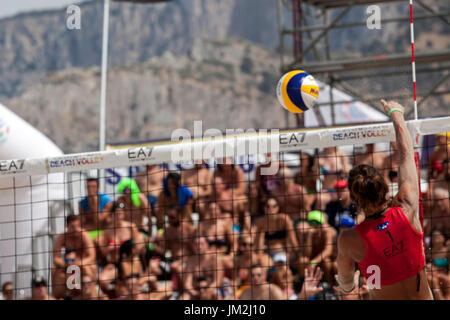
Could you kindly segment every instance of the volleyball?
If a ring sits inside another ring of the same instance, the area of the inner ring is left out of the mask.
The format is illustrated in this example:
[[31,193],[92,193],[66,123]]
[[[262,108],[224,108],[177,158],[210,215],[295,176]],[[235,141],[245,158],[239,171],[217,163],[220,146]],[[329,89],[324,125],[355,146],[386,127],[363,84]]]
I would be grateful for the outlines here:
[[276,91],[279,102],[285,109],[293,113],[302,113],[314,107],[319,95],[319,87],[313,76],[302,70],[295,70],[287,73],[279,80]]

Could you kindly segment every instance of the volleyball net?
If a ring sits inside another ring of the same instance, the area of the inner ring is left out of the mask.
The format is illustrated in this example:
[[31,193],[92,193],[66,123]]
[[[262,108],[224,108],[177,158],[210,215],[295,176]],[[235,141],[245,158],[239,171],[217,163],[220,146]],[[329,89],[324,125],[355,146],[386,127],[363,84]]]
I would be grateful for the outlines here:
[[[346,181],[349,170],[355,165],[364,163],[377,167],[389,185],[389,196],[394,197],[398,189],[397,178],[398,164],[393,123],[375,124],[307,130],[265,130],[181,140],[182,132],[170,143],[152,143],[124,148],[119,146],[105,151],[32,159],[0,160],[0,283],[17,299],[54,297],[61,299],[362,299],[368,296],[364,280],[352,295],[342,296],[333,289],[336,270],[336,238],[340,231],[358,224],[359,209],[350,200]],[[450,117],[407,121],[414,142],[421,187],[426,253],[431,285],[437,298],[450,298],[448,258],[444,252],[449,243],[450,214],[449,210],[450,171],[449,167]]]

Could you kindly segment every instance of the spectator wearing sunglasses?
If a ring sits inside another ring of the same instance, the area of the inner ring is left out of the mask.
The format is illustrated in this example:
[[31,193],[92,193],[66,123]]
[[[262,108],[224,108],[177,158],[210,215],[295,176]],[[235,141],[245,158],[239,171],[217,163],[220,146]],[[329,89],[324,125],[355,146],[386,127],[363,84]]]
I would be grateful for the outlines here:
[[266,270],[262,266],[257,264],[251,267],[251,286],[243,291],[238,300],[280,300],[285,299],[284,295],[281,289],[275,284],[269,283],[266,281],[267,277]]
[[2,286],[2,299],[0,300],[14,300],[13,293],[13,286],[12,282],[5,282]]
[[67,279],[70,275],[75,274],[73,270],[69,269],[70,266],[75,265],[80,261],[77,258],[76,250],[69,248],[65,248],[64,260],[65,264],[64,268],[54,268],[52,274],[52,292],[56,299],[66,298],[72,294],[71,290],[67,286],[67,282],[66,284]]
[[236,297],[239,298],[243,291],[251,286],[251,266],[256,265],[260,265],[267,270],[271,268],[273,263],[271,258],[267,254],[262,251],[254,251],[254,245],[253,240],[250,234],[243,234],[240,239],[239,244],[239,249],[238,254],[235,258],[234,270],[233,275],[233,283],[232,287],[236,289]]
[[256,221],[256,250],[263,250],[266,244],[268,250],[268,254],[273,258],[277,253],[284,252],[285,254],[292,253],[292,258],[295,258],[299,252],[299,247],[292,220],[287,214],[281,213],[279,203],[275,197],[268,197],[265,206],[265,215],[258,217]]

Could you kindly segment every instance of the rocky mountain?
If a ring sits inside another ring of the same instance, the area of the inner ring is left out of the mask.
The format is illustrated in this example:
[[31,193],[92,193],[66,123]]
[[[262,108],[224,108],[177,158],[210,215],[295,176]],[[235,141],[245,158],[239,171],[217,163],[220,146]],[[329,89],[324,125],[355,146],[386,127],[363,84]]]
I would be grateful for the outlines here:
[[[272,0],[219,0],[175,0],[171,2],[151,5],[111,2],[110,17],[110,27],[109,64],[114,66],[145,61],[151,57],[160,55],[167,51],[184,55],[189,53],[196,38],[208,37],[220,40],[230,36],[246,39],[273,47],[277,40],[276,2]],[[21,93],[27,88],[41,79],[48,73],[72,67],[83,68],[100,65],[101,57],[102,33],[103,1],[95,0],[80,3],[81,15],[81,30],[69,30],[66,24],[67,14],[65,9],[26,13],[0,20],[0,97],[11,97]]]
[[[149,5],[111,2],[108,91],[107,142],[167,138],[173,130],[180,127],[192,129],[193,120],[202,119],[204,128],[259,128],[284,126],[284,115],[275,98],[275,87],[279,77],[278,34],[276,0],[173,0],[172,2]],[[102,32],[103,0],[89,0],[81,3],[81,30],[69,30],[66,25],[67,14],[64,9],[25,13],[0,20],[0,101],[38,128],[52,139],[66,152],[78,152],[98,149],[98,113]],[[409,23],[383,24],[381,31],[362,28],[339,29],[330,34],[332,57],[358,57],[384,53],[409,52]],[[349,83],[354,90],[366,96],[395,92],[411,93],[410,67],[396,70],[404,74],[399,78],[367,78]],[[441,21],[418,20],[416,24],[416,46],[418,51],[433,49],[446,49],[450,47],[449,27]],[[422,107],[421,115],[448,114],[448,96],[434,99]],[[402,2],[381,6],[382,19],[403,15],[408,17],[408,6]],[[426,92],[440,79],[435,73],[427,78],[418,74],[419,91]],[[349,11],[343,22],[362,21],[367,15],[364,6]],[[434,0],[427,3],[437,10],[449,12],[448,2]],[[331,14],[331,19],[340,13],[338,9]],[[442,85],[446,90],[450,89],[448,82]],[[424,14],[423,9],[415,14]]]
[[[132,141],[170,137],[173,130],[184,127],[193,133],[194,121],[202,119],[203,130],[216,128],[224,131],[228,128],[263,128],[284,127],[284,110],[277,102],[274,83],[278,81],[279,57],[268,49],[247,42],[232,40],[222,41],[203,39],[196,39],[189,56],[178,55],[168,51],[161,56],[152,58],[143,63],[130,64],[110,69],[108,77],[107,108],[107,141],[112,142]],[[98,149],[98,107],[100,91],[100,70],[96,67],[92,68],[75,68],[53,73],[18,97],[9,100],[6,105],[52,139],[66,152],[78,152]]]

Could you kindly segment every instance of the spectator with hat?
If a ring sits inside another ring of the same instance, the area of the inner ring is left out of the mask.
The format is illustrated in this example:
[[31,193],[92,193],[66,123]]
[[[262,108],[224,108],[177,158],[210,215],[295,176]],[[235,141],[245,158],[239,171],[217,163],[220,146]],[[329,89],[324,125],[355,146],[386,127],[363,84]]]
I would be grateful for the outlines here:
[[325,211],[328,217],[328,224],[338,230],[340,225],[340,221],[345,217],[355,219],[357,211],[356,206],[351,200],[350,195],[348,188],[348,181],[341,179],[334,183],[334,188],[337,195],[337,199],[329,202],[326,206]]

